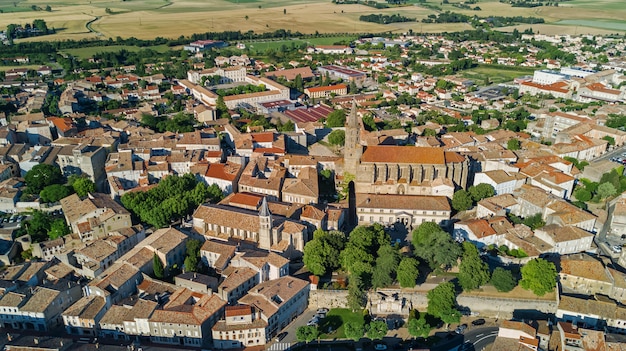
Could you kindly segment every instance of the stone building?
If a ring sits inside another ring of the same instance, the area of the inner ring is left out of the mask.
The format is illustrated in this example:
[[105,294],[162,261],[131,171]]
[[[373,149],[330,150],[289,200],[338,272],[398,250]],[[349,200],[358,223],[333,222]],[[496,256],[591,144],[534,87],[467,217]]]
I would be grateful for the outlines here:
[[413,195],[443,195],[447,193],[445,186],[441,188],[441,194],[437,194],[438,185],[451,185],[462,188],[466,187],[468,182],[469,162],[467,158],[455,152],[444,151],[440,148],[378,145],[363,147],[361,143],[361,130],[362,122],[357,116],[355,103],[346,124],[344,158],[344,173],[354,175],[355,193],[367,193]]

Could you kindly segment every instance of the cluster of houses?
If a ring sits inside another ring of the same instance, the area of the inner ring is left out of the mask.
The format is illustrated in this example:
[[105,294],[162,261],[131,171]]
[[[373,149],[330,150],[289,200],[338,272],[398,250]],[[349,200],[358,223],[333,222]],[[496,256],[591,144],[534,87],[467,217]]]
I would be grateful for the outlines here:
[[[548,348],[549,343],[581,348],[602,330],[625,332],[626,319],[623,306],[626,275],[592,254],[600,252],[593,239],[606,222],[616,234],[626,226],[626,202],[620,196],[609,205],[614,209],[605,220],[570,203],[578,179],[596,180],[620,164],[595,159],[626,142],[626,132],[604,126],[610,115],[625,113],[623,76],[618,59],[599,70],[586,64],[562,68],[558,62],[536,60],[532,49],[521,65],[548,67],[516,82],[521,94],[542,95],[542,107],[528,109],[532,117],[525,131],[517,132],[497,128],[505,121],[494,119],[479,121],[484,133],[447,131],[447,125],[434,122],[416,123],[421,115],[435,113],[472,125],[471,111],[484,108],[507,112],[520,103],[497,89],[474,94],[474,81],[456,76],[432,77],[399,69],[402,62],[343,46],[314,47],[292,68],[277,67],[246,56],[216,57],[213,69],[204,67],[205,51],[226,43],[207,40],[190,43],[192,66],[185,79],[171,81],[159,71],[166,63],[145,65],[146,75],[139,77],[134,66],[117,67],[104,77],[96,71],[67,84],[57,103],[62,116],[50,118],[39,112],[48,90],[23,76],[8,76],[2,85],[23,87],[25,92],[10,97],[20,113],[0,118],[0,211],[18,213],[33,209],[62,214],[73,234],[39,243],[26,236],[15,238],[19,223],[0,228],[0,261],[9,266],[0,273],[0,324],[5,327],[46,332],[63,324],[68,334],[129,340],[147,338],[156,343],[225,349],[264,345],[308,307],[309,282],[290,275],[290,260],[300,258],[315,229],[341,230],[353,225],[381,224],[412,229],[425,222],[435,222],[449,229],[457,240],[467,240],[481,248],[500,245],[525,254],[523,259],[502,258],[504,262],[518,263],[540,256],[560,257],[559,278],[563,294],[559,299],[556,329],[506,321],[496,342],[503,350]],[[177,228],[145,228],[118,201],[125,193],[152,189],[164,176],[189,173],[208,185],[216,184],[226,197],[217,204],[202,204]],[[57,165],[65,176],[82,175],[94,181],[97,191],[82,198],[74,193],[53,206],[22,198],[23,176],[37,164]],[[449,64],[448,54],[463,49],[467,58],[486,63],[513,64],[504,52],[494,51],[494,44],[469,41],[457,43],[439,36],[404,36],[397,40],[369,39],[386,47],[399,47],[405,58],[412,43],[438,49],[443,59],[421,59],[422,66]],[[202,125],[192,132],[156,132],[138,123],[144,115],[158,116],[158,105],[167,103],[167,96],[188,95],[183,108]],[[294,123],[294,131],[282,132],[252,125],[243,132],[217,113],[219,100],[224,100],[230,119],[239,120],[237,108],[268,114],[271,120]],[[450,201],[457,190],[490,183],[496,195],[483,199],[463,218],[454,218]],[[187,255],[187,241],[201,240],[200,258],[212,274],[183,271],[167,283],[153,278],[155,257],[163,263],[165,274],[177,274]],[[343,153],[319,143],[330,131],[322,122],[336,109],[345,109],[347,115]],[[335,182],[353,183],[354,203],[335,203],[322,195],[322,172]],[[116,119],[84,115],[85,105],[115,100],[134,106],[104,111]],[[407,94],[420,100],[419,104],[397,106],[399,117],[374,108],[383,101],[392,102]],[[366,115],[378,123],[398,119],[406,128],[367,131],[363,121]],[[362,86],[383,75],[389,78],[378,86],[379,92],[347,95],[349,85]],[[264,91],[220,97],[216,89],[245,85],[264,86]],[[556,98],[601,102],[599,106],[564,112],[566,105]],[[535,229],[512,222],[512,216],[526,218],[538,215],[546,225]],[[309,86],[296,96],[277,80],[293,81],[300,77]],[[331,64],[315,64],[314,54],[339,55]],[[32,250],[34,260],[15,265],[20,250]],[[592,162],[583,172],[565,157]],[[333,84],[313,87],[315,77],[330,77]],[[567,50],[575,50],[581,39],[564,38],[574,44]],[[445,80],[452,88],[437,88],[439,80]],[[511,140],[519,141],[519,150],[507,147]],[[303,103],[306,99],[325,102],[309,106]],[[625,252],[616,263],[626,268]],[[579,62],[592,60],[580,51]],[[596,295],[595,299],[582,299],[578,295]],[[164,82],[171,83],[168,89],[159,89]],[[251,74],[259,69],[265,76]]]

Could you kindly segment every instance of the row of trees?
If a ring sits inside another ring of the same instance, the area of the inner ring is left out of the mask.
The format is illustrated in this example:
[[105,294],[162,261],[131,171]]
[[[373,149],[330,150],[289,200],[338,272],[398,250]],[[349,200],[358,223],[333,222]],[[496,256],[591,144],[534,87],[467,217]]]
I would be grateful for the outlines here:
[[170,116],[154,116],[150,114],[143,114],[141,120],[141,124],[160,133],[167,131],[174,132],[190,132],[194,131],[194,127],[197,122],[193,115],[182,112],[180,112]]
[[359,18],[360,21],[376,23],[381,24],[397,23],[406,22],[414,22],[415,18],[406,17],[399,14],[393,14],[389,15],[383,14],[370,14],[368,15],[361,15]]
[[203,183],[198,181],[193,175],[188,173],[182,176],[174,175],[167,176],[161,180],[157,186],[147,191],[142,191],[127,193],[122,196],[121,201],[124,207],[139,217],[140,220],[158,228],[164,227],[172,222],[191,214],[199,205],[207,201],[216,202],[222,199],[223,195],[221,190],[215,183],[208,187]]
[[619,166],[611,171],[603,174],[599,182],[594,182],[586,178],[582,178],[573,194],[578,201],[578,203],[573,203],[580,207],[584,207],[584,203],[589,201],[597,203],[614,195],[626,191],[626,176],[623,175],[623,166]]

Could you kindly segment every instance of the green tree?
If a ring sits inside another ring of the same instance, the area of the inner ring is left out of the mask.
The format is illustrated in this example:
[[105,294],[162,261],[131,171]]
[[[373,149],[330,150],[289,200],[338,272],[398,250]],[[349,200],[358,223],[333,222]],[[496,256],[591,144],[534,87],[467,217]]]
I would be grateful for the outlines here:
[[331,145],[342,146],[345,144],[345,131],[343,130],[333,130],[328,136],[328,141]]
[[447,324],[456,323],[460,322],[460,314],[456,308],[456,297],[454,285],[452,282],[447,282],[439,285],[427,293],[428,304],[427,311],[429,314],[440,319]]
[[186,257],[184,261],[184,266],[187,271],[196,272],[198,268],[200,261],[200,249],[202,244],[199,240],[195,239],[187,240],[186,247]]
[[161,260],[156,253],[155,253],[153,257],[153,270],[155,277],[161,279],[164,277],[165,273],[164,267],[162,262]]
[[372,284],[374,288],[386,287],[392,284],[400,261],[400,256],[398,250],[389,244],[382,245],[377,253],[377,258],[372,277]]
[[507,143],[507,149],[510,150],[520,150],[521,146],[521,144],[519,140],[517,139],[509,139]]
[[302,92],[304,91],[304,85],[302,77],[299,73],[295,78],[294,82],[294,86],[297,91]]
[[556,286],[557,275],[558,276],[555,265],[553,263],[541,258],[537,258],[530,261],[521,268],[522,278],[520,284],[524,289],[533,291],[534,295],[542,296],[549,292],[552,292]]
[[398,266],[397,273],[397,279],[401,287],[406,288],[411,288],[415,286],[417,277],[419,276],[419,262],[415,258],[407,257],[403,257]]
[[491,279],[491,283],[498,291],[503,292],[508,292],[514,289],[517,283],[511,271],[498,266],[493,272]]
[[473,206],[473,201],[471,196],[466,190],[462,189],[455,192],[453,196],[452,203],[452,207],[457,211],[464,211],[469,209]]
[[344,325],[344,333],[347,338],[357,342],[364,336],[364,332],[365,332],[363,323],[358,322],[354,322],[350,321],[352,322],[346,322]]
[[617,191],[614,185],[610,183],[601,183],[598,187],[597,192],[598,196],[602,199],[604,199],[616,194]]
[[26,182],[29,192],[35,194],[40,192],[45,187],[54,184],[63,184],[63,176],[61,172],[60,168],[48,164],[42,163],[34,166],[31,170],[27,172],[24,178]]
[[48,236],[51,240],[70,234],[70,229],[67,225],[64,219],[56,219],[51,223],[49,233],[48,231]]
[[495,189],[489,184],[482,183],[475,186],[470,186],[468,190],[469,193],[474,201],[474,202],[478,202],[482,200],[483,199],[491,197],[495,195]]
[[44,203],[50,203],[59,201],[59,200],[68,196],[73,192],[66,186],[58,184],[53,184],[45,187],[43,189],[39,194],[41,199]]
[[592,196],[591,192],[585,188],[581,187],[574,191],[574,197],[579,201],[586,202],[590,200],[591,200]]
[[48,239],[48,233],[51,227],[52,221],[52,216],[47,213],[39,210],[35,210],[32,214],[30,219],[22,225],[27,229],[27,232],[35,243],[44,241]]
[[319,335],[318,327],[314,326],[300,326],[296,331],[296,337],[298,341],[307,343],[312,341],[316,339]]
[[457,264],[457,259],[461,256],[462,250],[459,244],[454,241],[451,236],[440,228],[436,223],[430,222],[421,223],[418,228],[413,231],[413,236],[414,254],[427,262],[432,269],[452,267]]
[[386,322],[384,321],[371,321],[367,329],[367,337],[373,340],[380,340],[386,335],[388,331],[388,327]]
[[348,273],[359,275],[365,285],[369,285],[367,278],[362,274],[371,274],[376,257],[376,254],[381,246],[386,244],[390,244],[390,238],[381,225],[376,224],[371,226],[358,226],[350,233],[348,242],[345,248],[340,255],[341,265]]
[[477,288],[488,282],[490,277],[488,265],[484,262],[483,262],[475,245],[467,241],[462,244],[464,253],[459,267],[458,281],[464,291],[472,290]]
[[79,197],[82,197],[87,196],[88,193],[94,193],[96,190],[95,183],[90,179],[86,177],[80,177],[74,181],[71,185],[74,190]]
[[342,232],[336,231],[327,232],[319,229],[313,233],[313,239],[305,245],[304,250],[303,262],[313,275],[321,276],[340,267],[340,252],[344,249],[346,242],[345,236]]
[[410,335],[414,337],[418,337],[427,338],[429,335],[432,328],[427,322],[424,316],[417,318],[413,318],[409,319],[408,324],[408,331]]
[[326,123],[327,127],[331,128],[342,127],[345,125],[346,119],[346,114],[345,110],[341,109],[337,110],[335,110],[328,115],[326,119]]

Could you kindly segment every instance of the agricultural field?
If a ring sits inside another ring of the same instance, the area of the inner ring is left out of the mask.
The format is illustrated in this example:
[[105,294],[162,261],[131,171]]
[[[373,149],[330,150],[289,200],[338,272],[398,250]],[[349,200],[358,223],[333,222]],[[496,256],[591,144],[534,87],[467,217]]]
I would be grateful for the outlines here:
[[[533,25],[533,29],[538,28],[541,33],[560,32],[565,34],[619,32],[625,31],[626,6],[623,6],[623,0],[574,0],[563,3],[558,7],[513,8],[496,0],[483,0],[478,3],[482,11],[463,10],[448,4],[442,4],[440,0],[428,0],[424,7],[411,0],[407,6],[398,8],[376,9],[362,5],[331,4],[330,0],[205,0],[129,0],[125,1],[87,0],[0,0],[0,29],[11,23],[24,24],[38,18],[45,19],[49,27],[57,30],[56,34],[47,37],[29,38],[23,40],[55,40],[106,37],[135,37],[139,38],[172,37],[212,31],[216,32],[235,30],[260,32],[284,29],[306,33],[323,33],[404,32],[410,30],[417,32],[437,32],[470,29],[468,24],[424,24],[419,21],[440,10],[482,16],[532,16],[545,18],[547,24]],[[359,16],[374,13],[394,14],[400,12],[403,16],[416,18],[416,22],[393,23],[385,25],[359,21]],[[33,11],[32,6],[44,8],[48,4],[53,11]],[[510,27],[503,30],[514,30]]]

